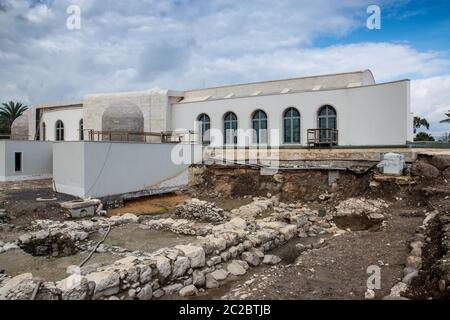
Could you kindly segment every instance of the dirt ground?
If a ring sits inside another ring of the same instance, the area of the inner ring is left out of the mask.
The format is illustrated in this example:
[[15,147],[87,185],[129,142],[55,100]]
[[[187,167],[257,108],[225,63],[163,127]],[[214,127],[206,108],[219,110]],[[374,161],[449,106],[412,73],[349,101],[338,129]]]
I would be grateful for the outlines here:
[[[0,203],[7,211],[11,219],[11,223],[20,227],[25,227],[31,222],[38,219],[64,220],[66,211],[60,208],[59,203],[76,199],[75,197],[59,193],[53,191],[51,180],[35,180],[37,181],[3,182],[0,183]],[[39,198],[45,201],[37,201]],[[57,199],[51,201],[49,199]]]
[[131,213],[137,215],[154,215],[167,213],[175,209],[177,205],[181,204],[190,198],[189,196],[183,194],[171,193],[170,194],[166,194],[141,198],[142,199],[131,200],[124,203],[124,207],[113,209],[108,210],[108,216],[113,216],[122,215],[127,213]]

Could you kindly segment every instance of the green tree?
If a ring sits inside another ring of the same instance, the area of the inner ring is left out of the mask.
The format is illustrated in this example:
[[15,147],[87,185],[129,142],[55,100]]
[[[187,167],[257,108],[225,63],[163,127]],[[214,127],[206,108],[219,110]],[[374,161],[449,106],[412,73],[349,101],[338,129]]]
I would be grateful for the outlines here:
[[418,129],[422,128],[420,127],[425,127],[428,131],[430,127],[430,125],[426,119],[425,118],[421,118],[416,116],[415,118],[414,116],[414,134],[416,134]]
[[1,127],[6,126],[8,132],[10,132],[10,129],[14,121],[24,113],[28,108],[28,107],[19,102],[15,102],[11,101],[7,103],[3,103],[1,107],[0,108],[0,121],[3,125],[3,126],[0,124]]
[[435,141],[435,138],[429,134],[424,132],[419,132],[414,139],[414,141]]
[[450,109],[449,112],[445,114],[447,117],[447,119],[445,119],[439,122],[442,123],[450,123]]

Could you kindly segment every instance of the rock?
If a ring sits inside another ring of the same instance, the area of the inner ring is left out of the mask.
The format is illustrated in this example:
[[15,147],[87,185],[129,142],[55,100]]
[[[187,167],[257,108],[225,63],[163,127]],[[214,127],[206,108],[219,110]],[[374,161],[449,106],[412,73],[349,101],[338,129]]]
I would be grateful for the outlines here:
[[161,256],[155,256],[156,264],[156,266],[158,270],[160,279],[163,281],[170,275],[172,271],[171,270],[170,260],[168,258]]
[[440,175],[440,171],[437,168],[430,164],[424,162],[418,161],[413,164],[411,168],[411,175],[416,176],[427,178],[436,178]]
[[199,270],[194,270],[193,275],[193,285],[197,287],[203,287],[205,284],[205,277],[204,273]]
[[57,282],[56,286],[61,292],[61,296],[63,300],[90,300],[94,286],[90,286],[87,278],[83,276],[77,274],[73,274],[65,279],[61,281]]
[[20,286],[21,286],[22,283],[32,281],[32,274],[30,273],[25,273],[12,278],[5,283],[3,283],[3,285],[0,289],[0,300],[5,300],[9,292],[13,291]]
[[152,285],[150,284],[146,284],[139,292],[136,296],[138,300],[151,300],[153,295]]
[[229,273],[225,270],[224,269],[220,269],[211,273],[211,275],[214,279],[218,281],[222,281],[226,279]]
[[299,252],[297,253],[301,253],[307,250],[307,247],[304,245],[300,243],[299,243],[295,245],[296,249]]
[[198,294],[198,289],[193,285],[189,285],[183,288],[179,291],[179,295],[183,297],[189,296],[193,296]]
[[87,280],[95,283],[95,287],[93,299],[97,299],[101,297],[114,295],[119,292],[120,276],[118,273],[111,271],[101,271],[99,272],[94,272],[86,275]]
[[261,262],[259,257],[253,252],[251,252],[247,251],[247,252],[242,253],[242,259],[248,263],[249,265],[254,267],[258,266]]
[[206,277],[206,288],[209,289],[218,288],[220,286],[218,281],[215,279],[214,278],[211,274],[207,274]]
[[372,213],[368,215],[368,218],[373,221],[378,222],[378,221],[382,221],[386,218],[385,217],[383,214],[378,213]]
[[410,273],[405,276],[404,277],[402,281],[404,283],[408,285],[410,285],[413,279],[417,277],[418,277],[419,274],[417,270],[415,271],[414,271]]
[[235,260],[234,260],[226,266],[229,273],[235,276],[240,276],[246,274],[246,269],[239,263]]
[[434,155],[429,162],[432,165],[437,168],[437,169],[442,171],[445,170],[450,167],[450,155]]
[[281,262],[281,258],[277,257],[279,256],[271,255],[265,255],[264,259],[263,260],[263,264],[271,265],[275,265]]
[[175,279],[184,275],[190,267],[190,262],[189,258],[185,257],[178,257],[174,263],[173,266],[172,275],[172,279]]
[[191,268],[196,268],[203,267],[205,264],[205,253],[203,248],[201,247],[192,246],[186,245],[179,245],[174,248],[181,250],[184,254],[184,255],[190,259]]
[[139,221],[139,217],[136,216],[136,215],[129,213],[122,215],[121,218],[122,221],[131,222],[137,223]]
[[366,289],[368,290],[365,293],[365,299],[371,300],[375,299],[375,291],[370,289]]
[[404,293],[407,289],[408,287],[405,283],[401,282],[400,282],[395,285],[395,286],[391,288],[391,291],[389,297],[392,298],[400,297],[402,293]]
[[165,294],[168,295],[172,294],[176,292],[179,292],[183,287],[184,286],[178,283],[176,283],[171,285],[170,285],[163,288]]
[[445,179],[448,179],[446,180],[450,179],[450,167],[446,169],[442,172],[442,173]]
[[160,289],[156,290],[153,294],[153,297],[157,299],[163,296],[164,296],[165,293],[164,292],[162,289]]
[[228,222],[237,228],[240,229],[246,229],[247,225],[247,223],[244,219],[237,217],[236,217],[232,219]]
[[418,270],[421,269],[422,265],[422,261],[421,257],[413,256],[408,256],[406,266],[412,268],[414,268]]

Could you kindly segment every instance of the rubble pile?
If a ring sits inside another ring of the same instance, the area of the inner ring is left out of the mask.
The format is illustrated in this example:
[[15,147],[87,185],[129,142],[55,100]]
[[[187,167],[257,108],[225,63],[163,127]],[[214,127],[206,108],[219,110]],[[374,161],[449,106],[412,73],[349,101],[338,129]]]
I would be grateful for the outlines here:
[[175,211],[175,215],[181,218],[188,219],[196,220],[200,220],[214,223],[221,222],[227,219],[228,213],[221,208],[218,207],[213,203],[193,198],[193,199],[188,200],[185,204],[177,206]]
[[333,215],[338,217],[349,216],[365,216],[372,220],[384,220],[383,210],[389,207],[388,203],[381,199],[350,198],[341,202],[336,206],[335,211]]

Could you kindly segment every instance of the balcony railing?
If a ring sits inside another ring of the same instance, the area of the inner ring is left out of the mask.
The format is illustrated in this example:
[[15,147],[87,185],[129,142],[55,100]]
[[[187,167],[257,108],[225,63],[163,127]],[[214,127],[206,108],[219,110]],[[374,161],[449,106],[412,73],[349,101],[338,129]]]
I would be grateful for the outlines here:
[[307,132],[307,142],[308,146],[329,146],[338,145],[338,130],[334,129],[308,129]]

